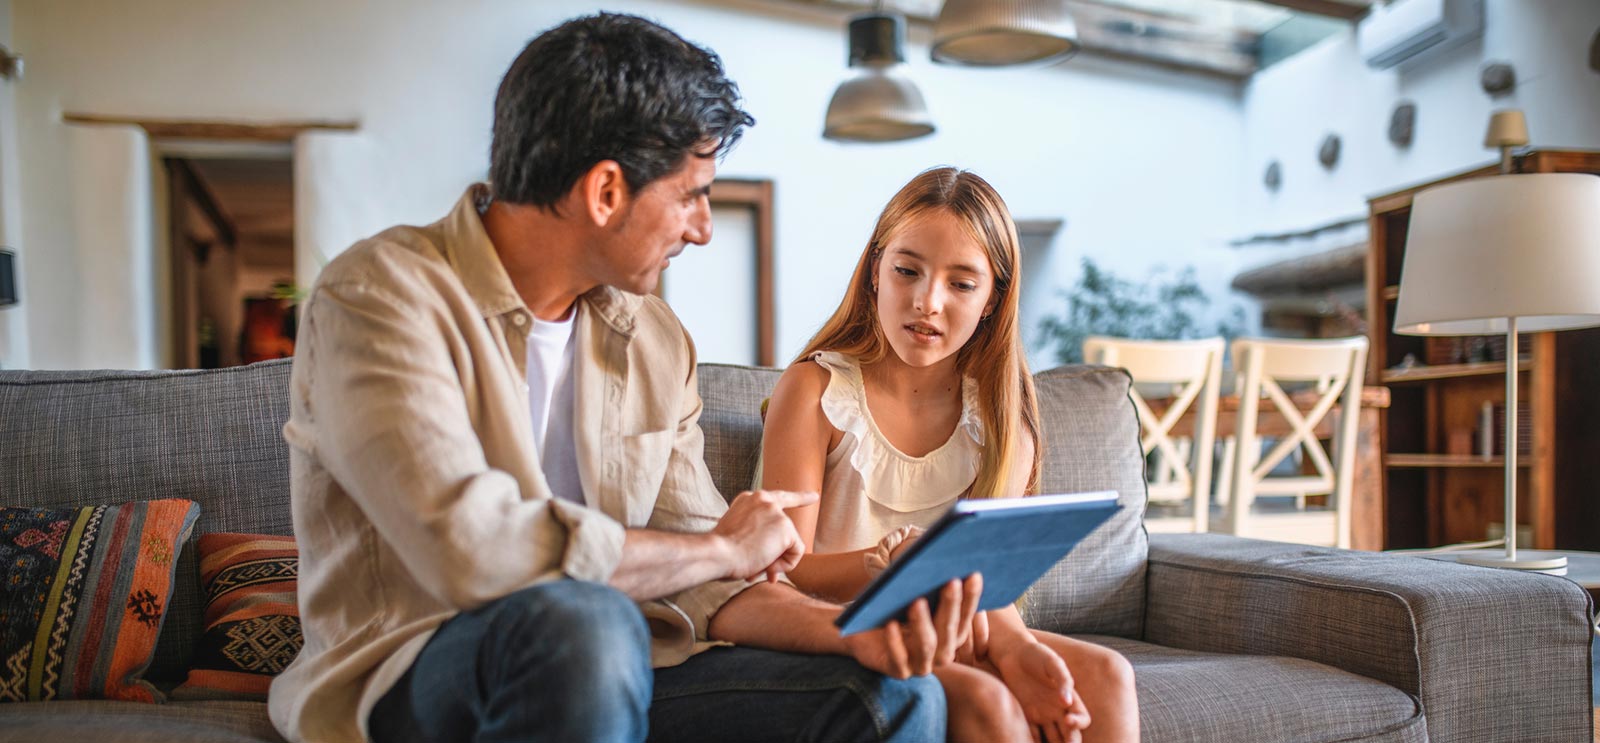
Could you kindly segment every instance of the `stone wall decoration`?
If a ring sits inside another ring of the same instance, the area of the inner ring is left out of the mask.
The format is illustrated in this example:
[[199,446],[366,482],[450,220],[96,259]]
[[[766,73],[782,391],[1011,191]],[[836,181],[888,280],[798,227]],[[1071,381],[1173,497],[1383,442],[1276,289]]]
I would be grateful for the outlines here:
[[1401,101],[1392,111],[1387,134],[1389,140],[1397,147],[1404,148],[1411,146],[1414,137],[1417,108],[1414,102],[1408,101]]
[[1340,157],[1341,139],[1337,134],[1330,133],[1323,139],[1318,151],[1318,159],[1325,169],[1334,169]]
[[1282,181],[1281,166],[1278,161],[1274,160],[1268,164],[1263,176],[1263,182],[1269,191],[1275,192],[1280,188]]
[[1516,79],[1514,69],[1509,63],[1495,62],[1484,66],[1481,72],[1480,83],[1483,90],[1492,97],[1507,95],[1513,91],[1516,85]]

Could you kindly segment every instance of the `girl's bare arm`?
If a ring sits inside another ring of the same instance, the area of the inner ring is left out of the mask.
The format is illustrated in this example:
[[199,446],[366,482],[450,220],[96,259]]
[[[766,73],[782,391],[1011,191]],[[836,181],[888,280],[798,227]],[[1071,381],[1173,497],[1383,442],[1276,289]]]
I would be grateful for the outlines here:
[[[765,424],[761,488],[820,493],[827,456],[836,432],[823,411],[820,401],[830,379],[829,371],[808,360],[791,366],[780,378],[769,403]],[[846,601],[854,598],[870,580],[863,563],[864,551],[818,554],[813,552],[819,505],[811,505],[787,511],[806,544],[807,553],[798,566],[788,573],[790,580],[803,591],[833,601]]]

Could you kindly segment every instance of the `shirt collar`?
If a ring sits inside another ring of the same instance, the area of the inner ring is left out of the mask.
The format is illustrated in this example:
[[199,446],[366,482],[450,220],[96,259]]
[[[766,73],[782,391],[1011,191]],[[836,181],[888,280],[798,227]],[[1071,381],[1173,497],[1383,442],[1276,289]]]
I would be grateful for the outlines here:
[[[443,222],[445,253],[465,288],[485,318],[494,317],[518,310],[527,310],[504,268],[483,224],[478,205],[487,201],[489,193],[487,184],[479,183],[469,187]],[[634,326],[634,316],[643,302],[642,297],[601,285],[580,296],[580,303],[585,304],[599,317],[618,332],[631,337]]]

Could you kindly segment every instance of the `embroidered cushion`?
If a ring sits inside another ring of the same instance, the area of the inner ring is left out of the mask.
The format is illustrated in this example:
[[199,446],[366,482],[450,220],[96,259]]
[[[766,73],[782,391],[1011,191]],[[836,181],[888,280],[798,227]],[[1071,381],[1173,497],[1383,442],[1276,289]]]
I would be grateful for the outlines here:
[[207,603],[204,614],[205,629],[186,681],[172,692],[174,699],[266,699],[271,680],[293,660],[303,644],[297,605],[298,552],[294,537],[250,534],[215,533],[202,535],[199,540],[201,577]]
[[0,590],[0,701],[39,701],[59,699],[107,699],[153,703],[163,701],[161,693],[141,676],[151,660],[172,589],[177,554],[199,514],[199,505],[187,500],[172,499],[68,509],[0,508],[0,563],[5,570]]

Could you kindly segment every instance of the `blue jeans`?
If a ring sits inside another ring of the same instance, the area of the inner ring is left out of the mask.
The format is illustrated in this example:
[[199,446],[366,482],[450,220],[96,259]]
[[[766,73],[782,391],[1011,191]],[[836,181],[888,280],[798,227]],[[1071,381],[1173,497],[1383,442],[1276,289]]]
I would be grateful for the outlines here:
[[656,670],[654,699],[650,711],[650,740],[654,743],[704,741],[737,741],[741,743],[942,743],[946,737],[946,706],[942,687],[932,675],[897,681],[866,669],[847,657],[794,654],[743,647],[717,647],[698,654],[679,666]]
[[885,742],[943,741],[946,706],[941,688],[933,676],[898,681],[867,671],[846,657],[797,655],[746,648],[717,648],[698,655],[683,664],[651,673],[648,629],[634,604],[619,592],[600,585],[568,580],[534,586],[451,619],[433,635],[409,670],[375,705],[369,717],[369,735],[375,743],[410,741],[644,741],[748,741]]

